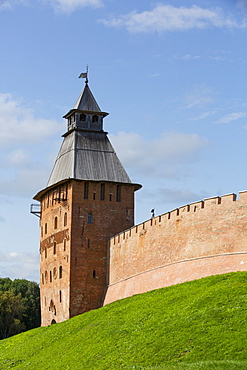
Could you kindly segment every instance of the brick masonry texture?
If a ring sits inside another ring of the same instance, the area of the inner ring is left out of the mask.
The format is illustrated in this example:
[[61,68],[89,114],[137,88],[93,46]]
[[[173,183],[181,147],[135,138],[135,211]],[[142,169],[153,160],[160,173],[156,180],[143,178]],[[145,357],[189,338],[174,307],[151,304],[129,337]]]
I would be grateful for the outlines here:
[[[71,317],[102,306],[106,290],[107,282],[107,240],[114,235],[134,225],[134,194],[135,186],[131,184],[118,184],[110,182],[86,182],[87,188],[87,195],[85,200],[85,181],[80,181],[71,180],[66,183],[48,190],[43,196],[41,200],[42,209],[40,225],[41,233],[40,260],[40,275],[42,327],[53,322],[61,322]],[[121,192],[117,201],[117,189],[121,185]]]
[[215,197],[191,204],[154,218],[136,226],[110,239],[109,243],[108,288],[104,304],[139,293],[211,275],[243,270],[247,270],[247,191],[241,193],[238,201],[235,194],[230,194],[220,197]]

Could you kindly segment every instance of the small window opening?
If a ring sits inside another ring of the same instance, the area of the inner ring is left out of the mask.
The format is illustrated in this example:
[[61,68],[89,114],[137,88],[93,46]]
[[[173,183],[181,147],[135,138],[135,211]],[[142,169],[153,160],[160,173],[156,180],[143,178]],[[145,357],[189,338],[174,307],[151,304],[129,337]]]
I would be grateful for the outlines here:
[[88,239],[87,242],[87,247],[90,248],[90,239]]
[[64,251],[66,251],[66,237],[64,240]]
[[86,121],[86,115],[84,114],[80,114],[80,121]]
[[93,223],[92,214],[93,213],[88,213],[88,223],[91,224]]
[[63,278],[62,277],[62,266],[60,266],[59,269],[59,279]]
[[93,115],[92,117],[92,121],[93,123],[97,123],[98,121],[98,116],[97,115]]
[[67,226],[67,211],[64,215],[64,226]]
[[58,221],[57,217],[55,217],[54,222],[54,229],[57,229],[57,225]]
[[50,282],[52,282],[52,271],[50,271]]
[[45,247],[45,258],[47,258],[47,247]]
[[110,193],[109,196],[109,201],[113,201],[112,200],[113,193]]
[[53,245],[53,254],[56,254],[56,242],[54,242]]
[[44,284],[44,274],[42,274],[42,284]]
[[45,234],[47,234],[47,223],[45,223]]
[[97,271],[93,270],[93,278],[96,278],[96,272]]
[[93,192],[93,200],[97,199],[96,198],[96,192]]
[[100,200],[104,200],[105,198],[105,184],[101,184],[100,193]]
[[86,182],[84,184],[84,199],[88,199],[89,184],[90,183]]
[[41,237],[43,237],[43,226],[41,226]]
[[59,300],[61,304],[62,301],[62,293],[60,289],[59,294]]
[[57,271],[56,267],[54,267],[53,272],[53,278],[56,279],[57,277]]
[[116,198],[116,200],[117,202],[121,202],[121,185],[117,185]]

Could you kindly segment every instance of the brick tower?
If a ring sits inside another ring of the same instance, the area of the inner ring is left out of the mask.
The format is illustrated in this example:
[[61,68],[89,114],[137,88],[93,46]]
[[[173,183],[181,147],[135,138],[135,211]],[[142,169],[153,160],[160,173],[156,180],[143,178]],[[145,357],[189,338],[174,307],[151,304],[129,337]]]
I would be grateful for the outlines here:
[[132,183],[119,160],[103,128],[103,119],[109,114],[101,111],[89,87],[87,78],[85,86],[74,107],[64,117],[67,121],[67,130],[46,188],[38,192],[34,198],[41,202],[40,225],[40,281],[42,326],[57,322],[61,322],[79,314],[102,306],[107,284],[107,240],[114,235],[134,225],[134,192],[139,189],[142,185]]

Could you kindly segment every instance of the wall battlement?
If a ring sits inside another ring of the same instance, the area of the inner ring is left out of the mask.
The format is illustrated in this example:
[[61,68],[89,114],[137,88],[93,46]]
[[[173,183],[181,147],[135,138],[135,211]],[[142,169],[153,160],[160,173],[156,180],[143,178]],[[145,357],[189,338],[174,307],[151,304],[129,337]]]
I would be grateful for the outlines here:
[[247,191],[240,191],[238,199],[235,193],[210,198],[183,206],[161,215],[152,218],[118,234],[109,240],[109,264],[108,268],[109,276],[109,284],[104,304],[130,295],[214,274],[247,269]]

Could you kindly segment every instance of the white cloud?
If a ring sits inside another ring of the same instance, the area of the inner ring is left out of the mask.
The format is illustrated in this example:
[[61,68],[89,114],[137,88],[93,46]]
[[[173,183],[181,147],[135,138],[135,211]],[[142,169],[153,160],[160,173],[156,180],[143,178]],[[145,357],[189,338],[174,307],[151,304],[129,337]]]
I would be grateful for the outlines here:
[[101,22],[110,27],[116,27],[123,26],[130,32],[136,33],[141,32],[148,33],[153,32],[176,31],[181,31],[195,28],[200,29],[206,28],[211,26],[220,28],[221,27],[240,27],[236,21],[224,15],[223,11],[219,8],[211,9],[202,8],[195,5],[189,8],[183,7],[175,7],[171,5],[158,4],[153,10],[139,13],[135,12],[120,16],[119,18],[113,18],[109,20],[101,20]]
[[20,170],[10,174],[6,172],[3,177],[0,178],[0,194],[3,195],[13,196],[30,197],[34,196],[38,191],[45,187],[49,177],[49,170],[43,165],[38,165],[34,163],[29,167],[24,166],[19,169]]
[[19,5],[27,5],[28,1],[29,0],[3,0],[0,4],[0,11],[3,10],[8,10],[6,9],[10,10],[14,8],[14,6]]
[[229,123],[229,122],[237,120],[243,117],[246,117],[247,115],[247,113],[243,112],[234,112],[236,113],[231,113],[222,117],[214,123]]
[[195,88],[194,88],[192,92],[187,94],[183,97],[183,99],[185,103],[185,108],[192,108],[196,107],[199,108],[203,108],[209,104],[213,102],[215,93],[210,87],[199,86]]
[[78,8],[89,7],[87,6],[97,8],[103,6],[103,1],[101,0],[42,0],[52,5],[55,10],[60,12],[69,13],[73,12],[73,11]]
[[[197,134],[190,134],[174,132],[164,133],[160,138],[152,140],[146,140],[136,133],[129,133],[121,132],[116,135],[109,135],[114,147],[125,167],[133,170],[136,174],[137,171],[147,177],[173,178],[178,177],[185,171],[185,166],[197,160],[201,151],[209,145],[207,139],[199,137]],[[182,165],[183,169],[178,170]]]
[[16,278],[17,275],[21,280],[22,278],[32,280],[39,281],[39,253],[27,253],[5,252],[0,252],[0,277],[9,277],[12,279]]
[[13,98],[11,94],[0,94],[0,145],[3,147],[10,146],[10,147],[16,144],[27,143],[33,144],[44,140],[44,139],[53,135],[61,130],[60,124],[56,121],[43,119],[35,117],[33,112],[31,109],[21,105],[21,101],[17,99]]
[[28,155],[26,150],[24,149],[16,149],[8,154],[7,157],[7,165],[13,167],[17,167],[25,165],[29,160],[29,155]]

